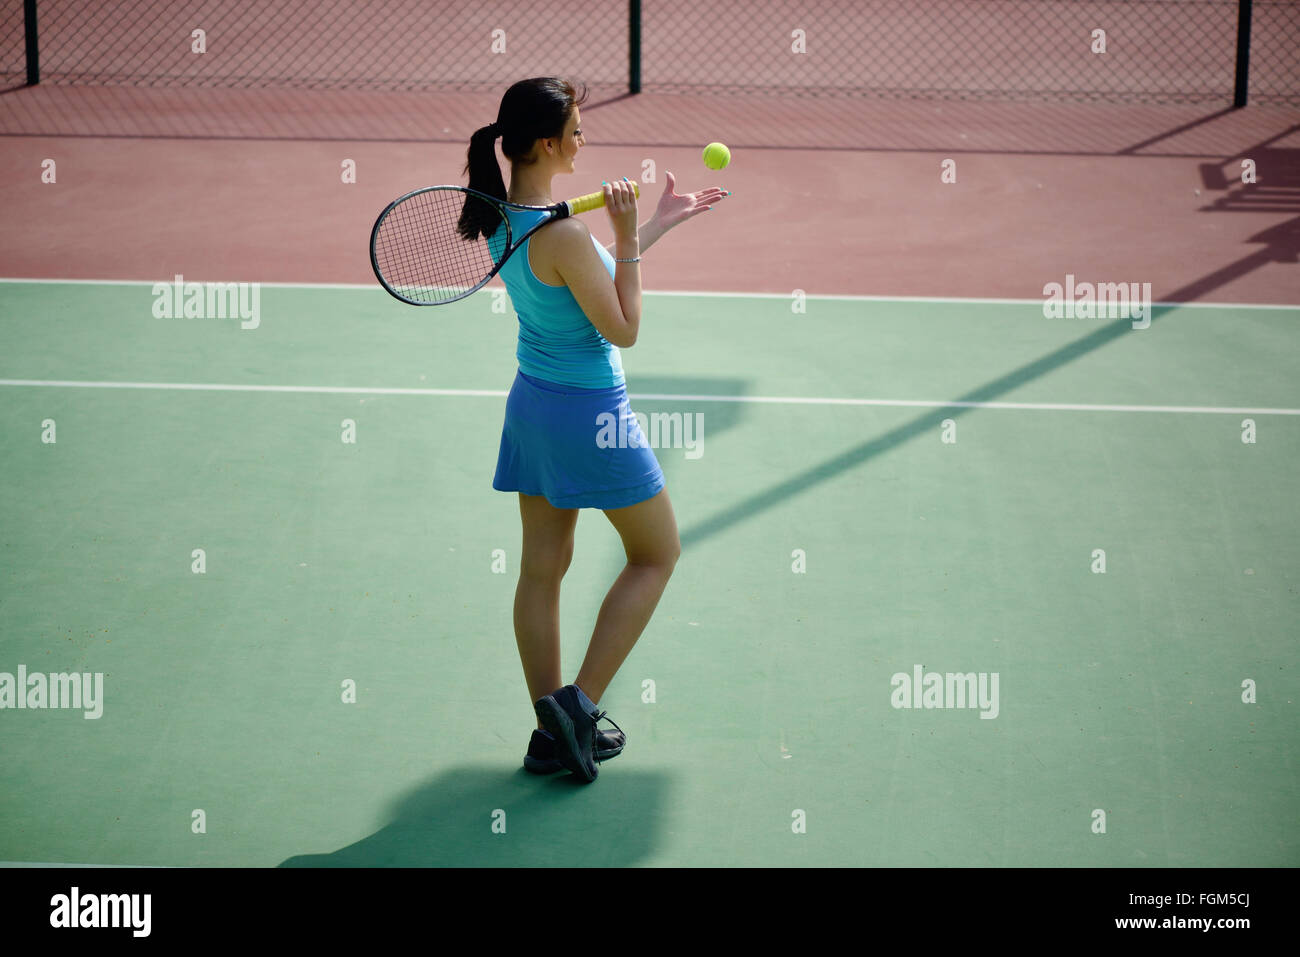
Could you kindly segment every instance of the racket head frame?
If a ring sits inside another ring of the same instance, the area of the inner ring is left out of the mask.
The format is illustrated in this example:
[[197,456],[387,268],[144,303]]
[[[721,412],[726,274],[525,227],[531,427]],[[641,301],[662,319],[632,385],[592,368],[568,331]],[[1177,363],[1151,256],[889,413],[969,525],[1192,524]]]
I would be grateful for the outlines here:
[[[371,232],[370,245],[370,258],[372,269],[381,286],[393,297],[407,304],[419,306],[445,305],[466,298],[486,285],[525,241],[542,227],[555,220],[571,216],[573,200],[546,206],[537,206],[512,203],[460,185],[436,185],[421,188],[408,192],[389,203],[377,218]],[[506,232],[504,252],[491,271],[475,285],[452,298],[439,300],[435,302],[416,300],[404,295],[394,288],[384,276],[378,262],[376,251],[378,237],[383,223],[398,206],[412,198],[434,191],[453,191],[477,198],[501,210]],[[544,212],[549,214],[525,231],[517,240],[513,240],[513,231],[509,218],[503,214],[506,208],[518,211]]]

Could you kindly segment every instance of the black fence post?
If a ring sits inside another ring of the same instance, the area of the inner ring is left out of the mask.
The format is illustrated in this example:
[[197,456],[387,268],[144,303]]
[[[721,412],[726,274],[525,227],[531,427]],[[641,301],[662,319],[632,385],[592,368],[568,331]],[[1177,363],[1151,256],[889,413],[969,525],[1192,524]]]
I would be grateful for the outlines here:
[[629,0],[629,92],[635,94],[641,92],[641,4],[640,0]]
[[25,39],[26,45],[27,77],[27,86],[39,84],[39,52],[37,38],[36,7],[36,0],[24,0]]
[[1247,104],[1248,92],[1250,38],[1253,0],[1239,0],[1236,63],[1233,108],[1242,108]]

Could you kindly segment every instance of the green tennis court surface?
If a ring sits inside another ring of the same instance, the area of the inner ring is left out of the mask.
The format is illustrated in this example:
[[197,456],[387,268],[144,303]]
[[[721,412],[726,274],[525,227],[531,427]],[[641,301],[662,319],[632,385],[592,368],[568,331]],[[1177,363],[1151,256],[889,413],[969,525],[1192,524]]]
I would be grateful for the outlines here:
[[[0,284],[0,672],[103,674],[100,718],[71,707],[0,710],[6,786],[0,793],[0,860],[161,865],[782,865],[1279,866],[1300,863],[1295,763],[1300,544],[1295,475],[1300,461],[1299,309],[1158,306],[1147,330],[1121,320],[1044,318],[1041,304],[810,299],[801,315],[783,298],[646,295],[641,341],[622,354],[635,409],[704,423],[694,448],[660,447],[685,552],[648,629],[601,704],[628,734],[628,748],[587,787],[520,769],[533,720],[510,625],[520,533],[516,497],[491,490],[506,391],[514,375],[515,317],[486,294],[435,311],[402,307],[377,290],[264,286],[256,329],[224,318],[155,318],[150,284]],[[584,512],[561,606],[566,677],[575,673],[602,597],[623,563],[618,538],[601,514]],[[970,674],[997,698],[983,707],[898,707],[893,675]]]

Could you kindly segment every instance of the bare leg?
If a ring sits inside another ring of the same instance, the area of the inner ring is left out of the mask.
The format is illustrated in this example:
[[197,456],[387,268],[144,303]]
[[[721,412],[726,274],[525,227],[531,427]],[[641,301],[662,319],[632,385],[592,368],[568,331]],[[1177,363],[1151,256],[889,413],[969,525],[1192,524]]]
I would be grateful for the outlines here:
[[644,630],[669,580],[681,551],[675,517],[665,488],[651,499],[633,506],[604,512],[622,539],[628,563],[609,591],[601,607],[585,659],[575,682],[593,703],[597,703]]
[[560,655],[559,612],[560,583],[572,559],[578,509],[556,509],[542,496],[519,495],[523,535],[520,571],[514,606],[514,626],[518,648],[530,697],[530,713],[532,703],[562,686]]

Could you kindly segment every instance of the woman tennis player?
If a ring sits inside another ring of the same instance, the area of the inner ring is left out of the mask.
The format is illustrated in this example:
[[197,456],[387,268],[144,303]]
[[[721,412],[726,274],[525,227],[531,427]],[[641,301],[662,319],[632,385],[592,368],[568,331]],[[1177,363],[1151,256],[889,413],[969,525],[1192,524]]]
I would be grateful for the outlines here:
[[[728,193],[718,188],[678,196],[671,172],[654,217],[638,227],[636,194],[627,180],[604,184],[605,203],[616,241],[602,249],[579,217],[561,219],[543,226],[499,271],[519,319],[518,371],[509,394],[493,488],[518,493],[522,527],[520,572],[514,605],[514,629],[527,687],[538,721],[524,762],[527,769],[541,774],[567,769],[589,783],[597,777],[599,762],[621,753],[626,739],[620,729],[598,730],[599,700],[647,625],[681,553],[676,523],[662,471],[629,406],[619,349],[634,345],[641,322],[640,256],[670,228],[703,211]],[[553,204],[552,178],[574,172],[577,154],[584,144],[579,107],[587,98],[561,77],[524,79],[507,89],[496,122],[475,132],[468,150],[468,187],[514,203],[543,206]],[[572,685],[564,683],[560,670],[559,587],[572,558],[577,515],[582,507],[602,510],[621,538],[628,561],[601,605],[584,661]],[[526,231],[542,214],[508,210],[512,230]],[[495,150],[497,136],[512,169],[508,194]],[[627,441],[601,441],[614,432],[627,435]]]

